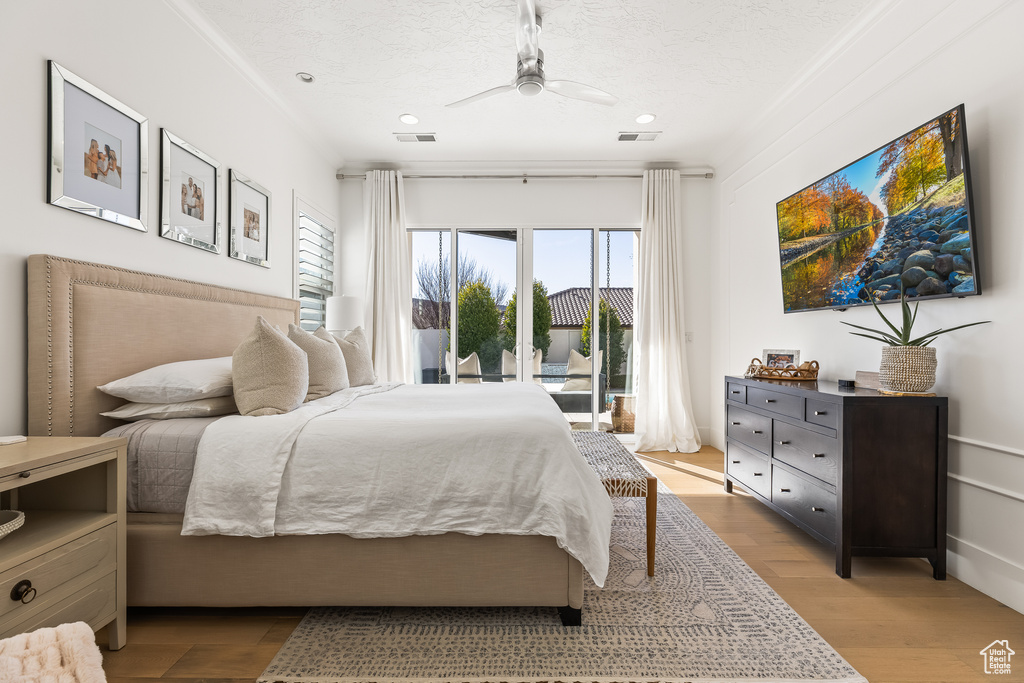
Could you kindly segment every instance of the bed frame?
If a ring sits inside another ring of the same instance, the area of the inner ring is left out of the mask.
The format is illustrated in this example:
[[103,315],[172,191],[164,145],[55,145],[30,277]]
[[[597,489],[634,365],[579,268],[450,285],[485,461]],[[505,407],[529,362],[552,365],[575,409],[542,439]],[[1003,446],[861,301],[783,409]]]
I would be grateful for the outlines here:
[[[129,515],[127,534],[128,605],[166,606],[383,605],[422,606],[557,606],[566,626],[580,624],[583,595],[583,566],[547,536],[449,534],[382,539],[355,539],[339,534],[261,538],[213,536],[181,536],[181,516],[139,513]],[[96,436],[121,423],[98,415],[122,402],[97,390],[97,386],[162,363],[230,355],[239,342],[251,331],[257,314],[282,327],[298,321],[299,301],[46,255],[33,255],[28,258],[28,399],[29,435]]]

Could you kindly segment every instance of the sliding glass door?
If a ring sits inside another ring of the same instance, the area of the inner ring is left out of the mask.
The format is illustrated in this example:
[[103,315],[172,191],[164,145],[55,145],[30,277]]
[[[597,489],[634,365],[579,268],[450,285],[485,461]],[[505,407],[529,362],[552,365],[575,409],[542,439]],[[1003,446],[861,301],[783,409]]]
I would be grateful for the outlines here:
[[418,383],[534,382],[547,391],[574,428],[632,431],[632,421],[620,419],[632,410],[632,323],[634,231],[587,229],[483,229],[461,228],[410,232],[413,256],[413,351]]

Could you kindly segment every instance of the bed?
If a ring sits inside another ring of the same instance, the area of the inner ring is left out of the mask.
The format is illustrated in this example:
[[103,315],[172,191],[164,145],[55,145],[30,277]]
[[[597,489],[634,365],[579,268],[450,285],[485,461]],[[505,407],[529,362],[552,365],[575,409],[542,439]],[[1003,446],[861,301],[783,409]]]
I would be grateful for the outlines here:
[[[583,596],[584,566],[550,536],[514,534],[469,535],[456,533],[366,539],[340,534],[269,536],[182,536],[182,517],[172,513],[129,514],[127,549],[128,604],[152,606],[394,605],[485,606],[557,606],[565,624],[580,624]],[[29,433],[33,435],[96,436],[121,423],[99,415],[123,402],[94,388],[104,383],[164,363],[229,355],[250,330],[257,314],[282,327],[298,321],[298,301],[46,255],[33,255],[28,262],[28,335]]]

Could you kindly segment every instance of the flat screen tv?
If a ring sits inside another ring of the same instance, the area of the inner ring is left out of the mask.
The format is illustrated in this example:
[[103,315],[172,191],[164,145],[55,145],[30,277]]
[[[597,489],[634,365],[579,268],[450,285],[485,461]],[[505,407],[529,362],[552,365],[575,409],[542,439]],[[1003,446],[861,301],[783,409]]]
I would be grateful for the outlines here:
[[908,298],[923,299],[980,295],[969,161],[963,104],[917,127],[777,203],[777,220],[785,313],[870,305],[869,293],[877,302],[899,300],[901,284]]

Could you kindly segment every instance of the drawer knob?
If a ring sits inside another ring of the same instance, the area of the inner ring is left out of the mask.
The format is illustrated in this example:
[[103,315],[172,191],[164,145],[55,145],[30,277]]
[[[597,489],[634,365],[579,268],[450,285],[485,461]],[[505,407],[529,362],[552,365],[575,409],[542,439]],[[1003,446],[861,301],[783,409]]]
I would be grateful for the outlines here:
[[734,394],[738,394],[741,392],[737,390],[732,390],[731,393]]
[[760,430],[752,430],[752,433],[756,435],[756,434],[760,434],[764,433]]
[[32,475],[30,471],[24,471],[19,474],[20,479],[21,478],[28,478]]
[[768,404],[773,403],[776,401],[773,399],[765,399],[765,403]]
[[752,474],[756,477],[760,476],[763,476],[763,473],[756,472]]
[[812,456],[814,458],[824,458],[826,454],[822,453],[813,453]]
[[825,512],[825,509],[820,507],[816,507],[812,506],[811,509],[812,512]]
[[739,426],[740,424],[740,422],[737,422],[735,421],[731,423],[734,426]]
[[816,416],[820,416],[827,415],[827,412],[825,411],[814,411],[814,415]]
[[781,440],[777,442],[779,446],[780,445],[787,445],[791,442],[785,440]]
[[733,459],[732,464],[740,464],[741,461],[739,460],[734,460]]
[[780,488],[780,492],[783,493],[790,493],[791,490],[788,488]]
[[12,601],[19,601],[25,604],[30,603],[36,597],[37,593],[36,589],[31,585],[31,581],[27,580],[22,580],[15,585],[12,590],[10,596]]

